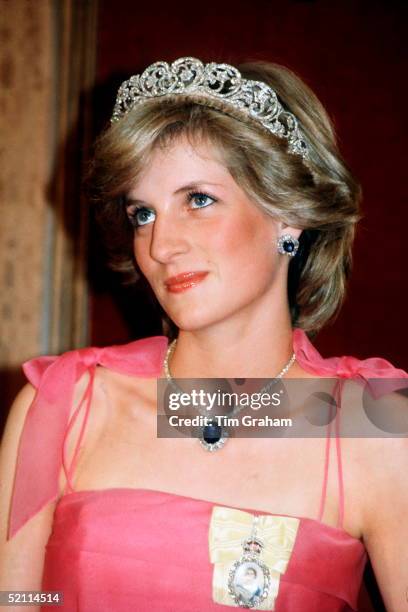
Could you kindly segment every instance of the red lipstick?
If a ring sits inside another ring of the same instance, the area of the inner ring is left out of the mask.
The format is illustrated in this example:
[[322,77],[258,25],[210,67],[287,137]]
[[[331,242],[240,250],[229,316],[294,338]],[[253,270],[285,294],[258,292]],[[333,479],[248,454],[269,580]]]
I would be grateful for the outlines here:
[[173,293],[178,293],[194,287],[206,277],[208,273],[207,271],[196,271],[194,272],[188,272],[179,274],[175,276],[169,278],[164,281],[167,290]]

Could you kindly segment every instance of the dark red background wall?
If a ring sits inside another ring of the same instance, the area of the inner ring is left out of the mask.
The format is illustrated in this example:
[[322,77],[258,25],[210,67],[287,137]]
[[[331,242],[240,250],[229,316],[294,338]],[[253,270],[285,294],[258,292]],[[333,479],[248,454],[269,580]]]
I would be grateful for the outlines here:
[[[315,344],[325,354],[353,354],[360,357],[379,355],[408,370],[406,343],[407,280],[406,271],[407,191],[407,128],[406,111],[408,60],[406,39],[407,9],[403,2],[347,1],[230,0],[217,2],[137,2],[133,0],[101,0],[99,16],[97,86],[95,97],[96,131],[107,120],[113,105],[116,86],[125,78],[157,60],[171,60],[184,55],[234,63],[249,59],[266,59],[287,65],[300,74],[317,93],[327,108],[336,125],[343,153],[362,183],[364,193],[363,210],[365,217],[360,224],[355,247],[355,265],[347,301],[336,323],[320,333]],[[94,344],[106,344],[157,332],[157,322],[145,314],[145,302],[141,291],[121,289],[118,281],[100,267],[100,251],[97,245],[93,258],[92,340]]]

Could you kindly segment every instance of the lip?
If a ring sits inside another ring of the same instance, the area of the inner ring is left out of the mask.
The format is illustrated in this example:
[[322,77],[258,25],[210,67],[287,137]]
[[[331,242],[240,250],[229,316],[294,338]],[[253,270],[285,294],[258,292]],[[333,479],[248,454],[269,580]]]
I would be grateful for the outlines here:
[[200,282],[207,276],[208,272],[206,271],[193,271],[189,272],[185,272],[169,278],[164,281],[164,283],[168,291],[173,292],[180,292],[186,290],[195,286]]

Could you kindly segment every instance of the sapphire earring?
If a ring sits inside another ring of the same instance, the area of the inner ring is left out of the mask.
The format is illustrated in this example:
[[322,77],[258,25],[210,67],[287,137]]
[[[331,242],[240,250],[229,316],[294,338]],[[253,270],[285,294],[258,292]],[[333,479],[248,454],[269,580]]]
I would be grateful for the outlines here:
[[298,251],[299,245],[299,241],[295,238],[289,234],[284,235],[280,236],[277,242],[278,248],[278,252],[282,254],[287,256],[294,257]]

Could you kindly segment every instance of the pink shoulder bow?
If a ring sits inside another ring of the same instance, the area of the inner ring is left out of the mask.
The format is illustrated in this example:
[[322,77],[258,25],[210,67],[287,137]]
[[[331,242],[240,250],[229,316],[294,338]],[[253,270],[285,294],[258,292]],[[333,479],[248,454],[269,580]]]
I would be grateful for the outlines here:
[[296,328],[293,333],[294,339],[294,346],[297,360],[300,365],[318,376],[331,376],[341,379],[352,378],[365,384],[368,388],[373,397],[377,398],[384,394],[390,393],[395,390],[407,387],[408,373],[401,369],[396,368],[388,361],[382,358],[376,357],[361,360],[351,356],[323,358],[312,344],[303,330]]
[[[36,395],[28,411],[20,441],[12,496],[8,534],[8,540],[33,516],[48,503],[55,500],[58,495],[58,480],[62,462],[63,444],[71,409],[75,384],[87,370],[91,374],[91,383],[95,369],[98,364],[126,375],[141,377],[160,377],[168,342],[166,336],[155,336],[123,345],[104,348],[89,348],[67,352],[59,357],[40,357],[25,363],[23,369],[28,379],[37,389]],[[87,395],[90,403],[92,387],[88,384]]]

